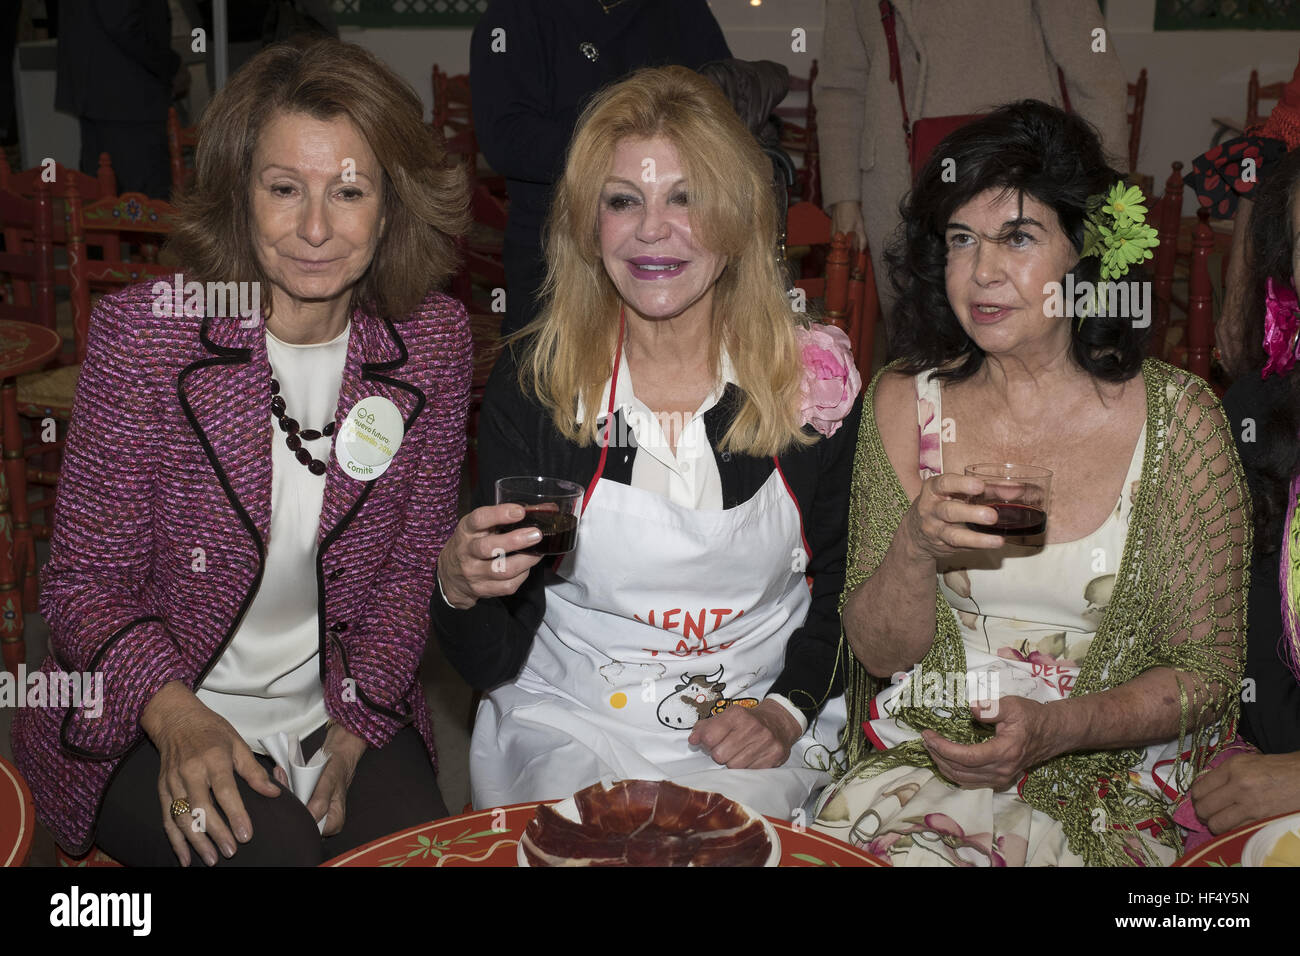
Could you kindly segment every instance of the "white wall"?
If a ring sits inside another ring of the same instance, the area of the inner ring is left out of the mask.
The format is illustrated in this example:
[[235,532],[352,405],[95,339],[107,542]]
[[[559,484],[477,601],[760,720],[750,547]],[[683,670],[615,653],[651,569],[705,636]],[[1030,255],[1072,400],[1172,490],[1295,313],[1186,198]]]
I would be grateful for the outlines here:
[[[1300,31],[1153,31],[1155,0],[1107,0],[1109,39],[1119,56],[1128,78],[1133,81],[1144,66],[1148,72],[1148,88],[1138,170],[1155,176],[1157,191],[1161,191],[1172,161],[1181,159],[1189,169],[1191,159],[1209,147],[1215,129],[1212,116],[1244,120],[1247,82],[1252,69],[1259,69],[1262,84],[1290,78],[1300,56]],[[766,0],[756,8],[747,0],[709,0],[734,54],[745,59],[771,59],[786,64],[794,75],[806,76],[812,59],[820,55],[823,21],[823,0]],[[469,30],[406,29],[368,30],[344,28],[344,38],[368,47],[407,78],[431,108],[430,69],[435,62],[451,73],[467,72]],[[798,26],[806,31],[807,52],[791,51],[791,31]]]
[[[1107,18],[1110,37],[1131,82],[1145,66],[1149,75],[1138,170],[1155,175],[1157,192],[1161,192],[1173,161],[1181,159],[1187,172],[1192,158],[1207,150],[1215,131],[1212,116],[1245,121],[1246,91],[1251,69],[1258,69],[1261,84],[1290,79],[1300,56],[1300,31],[1152,31],[1155,0],[1109,0]],[[1190,190],[1185,203],[1185,212],[1193,209]],[[1273,103],[1265,100],[1261,109],[1265,116]]]

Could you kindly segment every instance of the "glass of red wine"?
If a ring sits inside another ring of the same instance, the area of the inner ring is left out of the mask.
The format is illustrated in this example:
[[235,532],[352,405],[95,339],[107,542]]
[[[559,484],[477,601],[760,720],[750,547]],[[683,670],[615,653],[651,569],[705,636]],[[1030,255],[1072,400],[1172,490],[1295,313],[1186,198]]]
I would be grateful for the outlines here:
[[497,533],[503,534],[523,528],[536,527],[543,533],[541,541],[520,553],[549,556],[565,554],[575,548],[580,505],[585,489],[580,485],[566,480],[535,476],[515,476],[498,479],[495,484],[497,504],[515,503],[524,506],[525,516],[520,522],[497,528]]
[[984,491],[969,498],[970,503],[995,508],[999,519],[992,525],[970,522],[965,523],[967,527],[977,532],[1022,537],[1039,535],[1045,532],[1050,500],[1053,473],[1047,469],[1035,466],[1010,463],[980,463],[966,466],[965,475],[980,478],[984,483]]

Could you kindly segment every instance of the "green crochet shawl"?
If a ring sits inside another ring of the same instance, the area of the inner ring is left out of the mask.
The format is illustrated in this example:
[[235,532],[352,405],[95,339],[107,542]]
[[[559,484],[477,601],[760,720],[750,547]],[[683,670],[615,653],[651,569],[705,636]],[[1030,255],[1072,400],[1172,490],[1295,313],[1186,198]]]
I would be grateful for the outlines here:
[[[1148,359],[1142,367],[1148,410],[1142,477],[1112,597],[1071,694],[1077,696],[1116,687],[1157,666],[1180,671],[1179,759],[1173,777],[1181,792],[1204,767],[1216,737],[1235,737],[1244,658],[1251,535],[1249,496],[1229,427],[1217,398],[1200,378],[1158,361]],[[1128,772],[1142,761],[1141,747],[1112,751],[1076,752],[1057,757],[1031,769],[1021,791],[1025,802],[1062,823],[1071,850],[1091,865],[1158,863],[1146,841],[1151,838],[1182,853],[1182,843],[1165,803],[1134,783]],[[910,503],[885,453],[872,411],[877,383],[892,366],[876,374],[865,400],[851,492],[848,564],[841,604],[881,563]],[[882,685],[857,662],[843,637],[840,648],[848,665],[846,688],[848,720],[843,741],[848,776],[871,776],[900,765],[936,768],[918,739],[884,751],[874,751],[861,730],[872,698]],[[921,667],[929,673],[966,673],[966,657],[957,622],[936,581],[937,633]],[[968,707],[947,718],[928,708],[912,706],[897,711],[900,722],[919,731],[928,727],[957,742],[974,743],[990,737],[992,729],[971,720]],[[1136,827],[1148,818],[1157,821],[1158,836]]]

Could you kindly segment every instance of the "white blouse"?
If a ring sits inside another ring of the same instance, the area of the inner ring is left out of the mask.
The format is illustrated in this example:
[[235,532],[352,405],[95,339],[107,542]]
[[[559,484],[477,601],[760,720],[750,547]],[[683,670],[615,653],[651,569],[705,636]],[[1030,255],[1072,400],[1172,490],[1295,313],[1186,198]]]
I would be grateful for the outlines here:
[[[633,462],[630,486],[660,495],[680,506],[695,510],[722,510],[722,487],[717,462],[705,429],[704,414],[715,406],[721,398],[727,384],[735,382],[734,368],[725,350],[721,356],[719,381],[697,409],[679,428],[676,451],[671,448],[657,415],[635,395],[631,373],[625,353],[621,356],[618,381],[614,397],[615,408],[622,410],[624,419],[634,438],[639,452]],[[599,406],[602,420],[609,405],[611,381],[606,381]],[[622,445],[619,435],[611,435],[611,454]],[[577,422],[583,421],[583,408],[579,405]]]
[[[304,738],[328,720],[319,673],[318,589],[314,564],[326,476],[313,474],[296,459],[275,419],[268,410],[272,435],[272,477],[270,534],[260,589],[231,641],[196,693],[202,702],[228,720],[254,752],[265,753],[257,739],[281,731]],[[286,415],[297,420],[302,428],[320,430],[335,419],[351,326],[327,343],[294,346],[266,333],[268,357],[286,407]],[[332,452],[332,437],[302,443],[317,459],[327,462]]]

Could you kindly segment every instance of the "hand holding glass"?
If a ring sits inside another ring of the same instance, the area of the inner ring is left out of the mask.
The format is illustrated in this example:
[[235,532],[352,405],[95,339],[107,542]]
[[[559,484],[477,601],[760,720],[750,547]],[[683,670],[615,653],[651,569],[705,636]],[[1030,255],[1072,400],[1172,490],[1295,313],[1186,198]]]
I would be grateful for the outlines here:
[[498,479],[496,483],[496,504],[519,504],[525,508],[524,520],[497,529],[497,533],[504,534],[524,528],[535,527],[543,534],[541,541],[519,553],[547,556],[563,554],[573,550],[576,544],[579,508],[584,492],[583,486],[565,480],[536,476],[517,476]]
[[965,527],[978,532],[1011,536],[1032,536],[1045,533],[1050,501],[1052,474],[1050,470],[1035,466],[1010,463],[981,463],[966,466],[965,475],[981,479],[984,483],[983,491],[969,499],[970,503],[991,507],[997,512],[998,520],[992,525],[968,521]]

